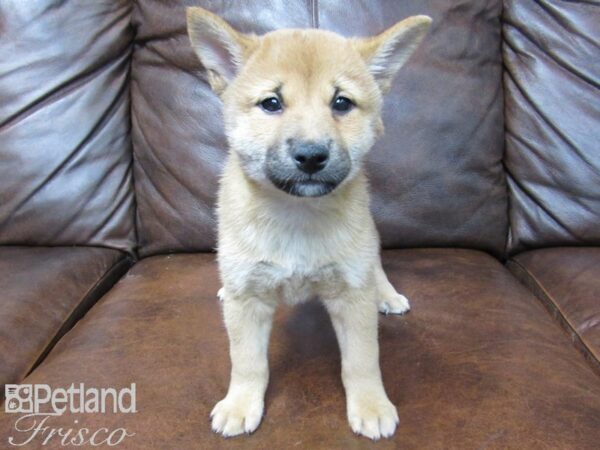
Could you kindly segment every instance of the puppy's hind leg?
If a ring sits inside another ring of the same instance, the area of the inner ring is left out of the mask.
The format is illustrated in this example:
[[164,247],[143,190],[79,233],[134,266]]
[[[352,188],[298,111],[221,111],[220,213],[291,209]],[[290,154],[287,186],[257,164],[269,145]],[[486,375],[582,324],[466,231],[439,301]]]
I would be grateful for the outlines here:
[[408,300],[405,296],[398,293],[389,281],[385,273],[381,264],[381,260],[379,260],[375,269],[375,283],[377,288],[378,302],[378,311],[385,314],[404,314],[410,310],[410,305]]
[[230,354],[232,366],[230,383],[227,396],[215,405],[210,415],[212,419],[212,430],[226,437],[253,432],[261,422],[264,408],[264,396],[268,382],[268,370],[267,351],[274,307],[256,298],[239,298],[231,297],[227,291],[223,291],[223,311],[225,323],[230,343]]

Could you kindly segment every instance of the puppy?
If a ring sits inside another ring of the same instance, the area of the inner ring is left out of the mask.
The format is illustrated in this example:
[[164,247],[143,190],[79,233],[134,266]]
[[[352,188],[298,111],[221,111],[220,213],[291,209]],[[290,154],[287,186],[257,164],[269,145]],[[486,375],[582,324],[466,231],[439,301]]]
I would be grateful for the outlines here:
[[283,29],[260,36],[239,33],[217,16],[200,8],[187,8],[187,27],[192,46],[206,70],[208,83],[223,101],[225,128],[230,147],[218,194],[218,260],[223,287],[219,292],[229,339],[232,366],[229,391],[211,412],[213,431],[229,436],[253,432],[261,422],[268,379],[267,349],[274,310],[281,299],[292,304],[318,295],[330,315],[341,350],[343,383],[346,394],[348,421],[353,431],[373,439],[392,436],[398,424],[398,413],[384,391],[378,360],[377,312],[401,314],[409,310],[409,303],[389,282],[381,266],[378,234],[369,209],[369,192],[363,164],[365,156],[383,130],[381,111],[383,94],[389,90],[394,75],[407,60],[426,33],[432,19],[421,15],[403,20],[377,36],[363,39],[347,39],[334,33],[315,29]]

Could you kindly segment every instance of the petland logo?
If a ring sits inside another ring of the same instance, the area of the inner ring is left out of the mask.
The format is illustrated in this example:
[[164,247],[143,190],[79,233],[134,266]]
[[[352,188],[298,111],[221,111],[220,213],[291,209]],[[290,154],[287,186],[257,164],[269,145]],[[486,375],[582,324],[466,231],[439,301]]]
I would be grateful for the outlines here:
[[38,440],[43,446],[59,442],[63,446],[103,445],[116,446],[128,438],[133,437],[136,433],[129,432],[124,428],[109,429],[105,427],[93,429],[82,426],[79,419],[73,419],[73,428],[52,427],[52,419],[67,412],[74,414],[98,414],[113,413],[129,414],[136,413],[136,384],[132,383],[129,387],[120,389],[110,388],[88,388],[81,382],[79,385],[72,384],[67,388],[53,388],[45,384],[22,385],[10,384],[5,385],[5,413],[22,414],[14,423],[14,434],[8,437],[8,443],[12,446],[21,447]]

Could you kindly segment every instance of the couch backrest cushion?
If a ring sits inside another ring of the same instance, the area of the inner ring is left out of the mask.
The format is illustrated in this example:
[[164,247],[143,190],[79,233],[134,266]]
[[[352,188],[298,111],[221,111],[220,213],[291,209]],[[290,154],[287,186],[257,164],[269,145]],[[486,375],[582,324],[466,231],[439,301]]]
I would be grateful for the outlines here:
[[207,85],[205,71],[190,48],[185,27],[185,6],[198,5],[217,13],[241,31],[261,33],[284,27],[320,27],[348,35],[368,35],[380,32],[397,21],[413,14],[430,14],[434,20],[431,33],[397,78],[385,104],[384,119],[387,131],[370,155],[368,165],[372,185],[374,214],[385,247],[441,246],[448,245],[480,248],[499,253],[503,251],[507,232],[505,180],[501,161],[503,149],[503,117],[501,74],[500,1],[463,1],[459,3],[441,0],[380,2],[318,0],[230,2],[139,0],[135,5],[133,22],[138,31],[132,67],[133,137],[140,251],[144,255],[160,252],[210,250],[215,244],[215,224],[213,210],[219,174],[226,154],[226,141],[223,133],[220,102]]
[[111,1],[65,2],[46,0],[0,2],[0,244],[75,245],[95,245],[131,250],[135,244],[133,191],[131,185],[131,159],[128,76],[133,35],[130,26],[130,2],[126,0]]
[[507,168],[510,200],[510,226],[509,249],[511,253],[542,246],[600,244],[600,4],[593,2],[506,1],[504,12],[504,41],[503,50],[506,69],[504,77],[506,94],[506,146],[505,163]]

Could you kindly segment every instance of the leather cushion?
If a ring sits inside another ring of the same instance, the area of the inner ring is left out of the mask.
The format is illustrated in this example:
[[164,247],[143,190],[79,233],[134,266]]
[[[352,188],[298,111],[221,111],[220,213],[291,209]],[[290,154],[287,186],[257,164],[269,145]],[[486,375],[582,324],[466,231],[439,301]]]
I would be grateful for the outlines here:
[[45,355],[55,343],[116,280],[130,265],[123,253],[115,250],[97,248],[31,247],[0,247],[0,384],[20,382],[25,376]]
[[503,48],[505,68],[506,151],[504,160],[507,168],[510,200],[510,223],[509,252],[514,253],[537,247],[600,244],[600,125],[600,71],[598,43],[600,39],[600,4],[596,2],[563,1],[559,2],[546,0],[530,1],[505,1],[503,30],[504,42]]
[[[277,312],[270,345],[271,380],[266,399],[266,417],[254,436],[226,440],[212,433],[208,416],[212,406],[226,393],[230,368],[227,339],[216,294],[219,284],[214,256],[203,254],[150,257],[141,261],[79,322],[25,382],[63,386],[83,382],[89,387],[123,387],[136,382],[138,412],[134,414],[78,414],[52,418],[46,425],[71,427],[75,418],[85,427],[123,427],[136,434],[124,448],[201,448],[205,449],[236,448],[254,449],[277,448],[372,448],[373,443],[352,433],[346,422],[338,346],[328,316],[321,305],[313,301],[293,308],[282,306]],[[380,317],[381,368],[389,396],[399,409],[401,425],[394,439],[378,442],[377,448],[592,448],[600,439],[600,380],[539,303],[498,261],[478,251],[444,250],[385,251],[384,265],[393,283],[411,298],[413,310],[405,317]],[[6,414],[0,420],[0,440],[5,441],[16,417]]]
[[571,334],[573,339],[590,359],[593,365],[600,369],[600,248],[554,248],[535,250],[516,255],[509,263],[509,267],[522,282],[532,289],[550,311]]
[[501,1],[462,1],[459,5],[441,0],[411,2],[268,0],[236,3],[234,8],[228,2],[142,0],[134,3],[133,21],[137,34],[132,69],[133,138],[140,252],[141,256],[172,251],[205,251],[215,247],[215,224],[213,211],[219,175],[227,150],[226,140],[223,132],[220,101],[207,85],[205,71],[192,51],[185,29],[185,5],[201,5],[218,14],[242,31],[261,33],[284,27],[318,27],[349,35],[368,35],[380,32],[397,21],[413,14],[429,14],[435,19],[431,31],[420,49],[400,73],[385,103],[384,117],[387,133],[370,153],[368,164],[373,193],[373,210],[384,247],[446,246],[475,247],[501,253],[504,249],[507,230],[505,177],[501,162],[503,150],[503,125],[500,38]]
[[131,251],[135,245],[134,206],[131,173],[129,70],[133,35],[130,25],[130,0],[77,2],[46,0],[0,2],[0,244],[21,245],[96,245]]

